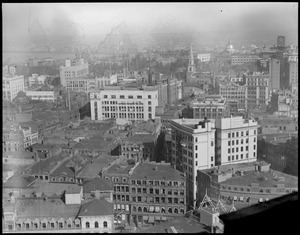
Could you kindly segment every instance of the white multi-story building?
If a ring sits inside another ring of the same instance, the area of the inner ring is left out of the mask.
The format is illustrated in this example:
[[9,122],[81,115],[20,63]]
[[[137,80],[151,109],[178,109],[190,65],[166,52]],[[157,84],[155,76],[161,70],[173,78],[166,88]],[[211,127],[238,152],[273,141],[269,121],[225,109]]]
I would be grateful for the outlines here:
[[247,86],[245,85],[239,85],[233,82],[229,82],[223,81],[219,83],[219,94],[221,95],[229,101],[237,101],[238,103],[238,109],[240,109],[240,111],[245,111],[247,108]]
[[192,207],[194,207],[196,203],[194,199],[198,198],[196,196],[197,189],[196,188],[196,182],[197,170],[201,170],[210,168],[215,166],[215,135],[214,122],[209,121],[207,120],[203,121],[203,119],[176,119],[170,121],[170,125],[172,132],[172,158],[171,163],[179,170],[186,174],[187,186],[186,193],[187,191],[187,204]]
[[95,80],[97,89],[98,88],[100,88],[111,85],[118,82],[118,76],[119,75],[115,74],[108,77],[96,77]]
[[66,89],[71,91],[78,92],[83,92],[87,93],[91,91],[92,89],[96,88],[96,80],[92,78],[70,78],[69,80],[68,78],[66,85]]
[[292,91],[298,90],[298,61],[296,62],[290,61],[289,64],[289,84]]
[[252,75],[247,75],[246,79],[247,89],[247,104],[249,109],[254,108],[256,108],[261,105],[266,105],[266,107],[269,103],[269,81],[270,75],[268,74],[253,73]]
[[201,62],[209,62],[211,58],[211,54],[209,53],[199,53],[201,54],[197,54],[197,59]]
[[215,122],[216,134],[216,165],[224,165],[238,163],[243,163],[252,162],[257,160],[257,132],[258,126],[257,122],[251,120],[246,120],[239,116],[240,117],[217,118]]
[[116,118],[124,119],[130,121],[146,121],[150,119],[155,119],[155,109],[158,105],[158,92],[156,87],[146,86],[133,88],[117,86],[108,86],[99,90],[95,90],[90,92],[91,118],[93,120],[104,120],[112,118],[118,119]]
[[78,84],[78,86],[84,86],[83,83],[77,83],[73,85],[74,81],[78,80],[79,81],[84,78],[86,79],[88,77],[89,73],[89,66],[87,62],[86,64],[83,58],[79,59],[78,59],[72,63],[70,59],[65,61],[65,66],[61,66],[60,69],[60,77],[61,85],[65,87],[67,87],[68,83],[68,81],[72,81],[69,84],[69,89],[74,88],[72,87],[76,88]]
[[29,90],[25,90],[26,96],[27,96],[33,100],[37,100],[50,101],[54,102],[57,98],[57,92],[53,91],[41,91]]
[[224,98],[220,95],[206,95],[206,96],[198,98],[194,100],[190,103],[190,106],[193,110],[193,118],[197,119],[199,118],[203,118],[207,117],[209,119],[213,119],[217,117],[223,117],[229,114],[229,110],[227,104],[226,98]]
[[3,90],[2,88],[3,94],[3,99],[5,100],[12,101],[17,95],[20,91],[24,91],[25,87],[25,85],[24,76],[17,76],[7,75],[3,77]]
[[255,61],[259,60],[259,56],[254,54],[235,54],[231,56],[231,65],[241,65],[245,63],[257,62]]
[[36,84],[44,84],[45,82],[46,76],[44,75],[40,75],[40,76],[37,74],[32,74],[31,78],[30,76],[29,79],[29,86]]

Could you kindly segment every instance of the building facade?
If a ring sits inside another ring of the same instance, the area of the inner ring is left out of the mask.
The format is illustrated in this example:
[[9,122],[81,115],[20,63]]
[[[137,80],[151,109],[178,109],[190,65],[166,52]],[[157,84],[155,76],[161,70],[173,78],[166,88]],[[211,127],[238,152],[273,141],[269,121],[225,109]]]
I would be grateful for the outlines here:
[[193,110],[193,118],[196,119],[204,119],[205,117],[209,119],[213,119],[217,117],[224,117],[229,114],[228,113],[227,100],[220,95],[207,95],[202,98],[199,98],[191,102],[190,106]]
[[250,63],[257,62],[258,59],[259,61],[259,57],[258,55],[250,54],[235,54],[231,56],[231,64],[232,66],[237,65],[241,65],[246,63]]
[[211,169],[200,171],[198,171],[197,183],[198,185],[198,193],[199,197],[197,201],[200,202],[204,197],[206,193],[215,201],[220,200],[226,204],[231,205],[234,203],[235,208],[240,209],[255,204],[273,199],[293,192],[298,191],[298,177],[292,176],[269,169],[270,164],[263,162],[254,162],[250,164],[240,164],[224,166],[217,169]]
[[298,61],[296,62],[289,62],[289,84],[292,91],[298,91]]
[[158,92],[156,88],[150,87],[145,86],[139,89],[137,88],[132,89],[120,87],[106,87],[103,90],[93,91],[90,93],[91,117],[92,120],[104,120],[112,118],[116,118],[125,119],[129,121],[146,121],[150,119],[155,119],[155,109],[158,105]]
[[3,77],[3,89],[2,87],[3,95],[3,100],[6,100],[11,102],[17,95],[20,91],[24,91],[25,87],[25,83],[24,76],[17,76],[7,75]]
[[266,107],[269,103],[269,75],[259,74],[255,74],[255,73],[252,75],[247,75],[246,79],[247,89],[247,104],[248,109],[252,109],[257,108],[261,106],[265,106]]
[[162,162],[158,163],[154,162],[139,164],[133,171],[129,178],[129,190],[131,194],[131,220],[138,225],[145,223],[154,223],[154,221],[165,221],[169,217],[183,216],[186,212],[186,184],[184,175],[180,172],[172,168],[171,164]]
[[216,133],[216,165],[224,165],[236,163],[243,163],[256,161],[257,157],[257,131],[258,127],[257,123],[252,120],[246,120],[239,116],[240,117],[217,118],[215,123]]
[[237,101],[238,103],[238,107],[239,111],[246,111],[247,109],[248,104],[247,103],[247,86],[245,85],[239,85],[235,83],[231,82],[221,82],[219,86],[219,94],[225,98],[229,101]]
[[187,205],[193,208],[195,205],[196,192],[197,192],[196,184],[196,180],[197,170],[210,168],[215,166],[215,134],[214,123],[206,120],[198,119],[179,119],[173,120],[169,123],[172,133],[172,155],[171,164],[175,167],[180,171],[185,173],[186,175]]
[[[87,62],[86,64],[83,58],[79,59],[75,60],[77,61],[66,60],[65,62],[65,66],[61,66],[60,69],[60,78],[61,84],[63,87],[67,87],[68,83],[69,85],[69,88],[74,84],[70,82],[76,82],[76,79],[80,81],[83,78],[87,78],[87,77],[89,74],[89,66]],[[76,84],[73,86],[75,87],[78,85]],[[82,83],[79,84],[82,85]],[[69,81],[70,81],[69,83],[68,82]]]
[[53,102],[57,100],[57,93],[54,91],[41,91],[29,90],[25,90],[26,96],[27,96],[33,100],[36,100],[49,101]]
[[270,77],[269,86],[269,90],[272,91],[280,89],[280,64],[281,66],[280,60],[276,59],[270,59],[269,62],[269,71]]

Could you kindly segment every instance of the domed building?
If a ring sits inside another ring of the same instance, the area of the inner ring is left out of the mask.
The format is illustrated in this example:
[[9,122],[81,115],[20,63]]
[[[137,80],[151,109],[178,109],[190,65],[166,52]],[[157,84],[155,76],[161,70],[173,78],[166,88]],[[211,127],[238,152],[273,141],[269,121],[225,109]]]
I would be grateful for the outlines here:
[[234,48],[232,44],[231,45],[231,41],[230,39],[227,45],[225,50],[231,53],[235,52],[234,51]]

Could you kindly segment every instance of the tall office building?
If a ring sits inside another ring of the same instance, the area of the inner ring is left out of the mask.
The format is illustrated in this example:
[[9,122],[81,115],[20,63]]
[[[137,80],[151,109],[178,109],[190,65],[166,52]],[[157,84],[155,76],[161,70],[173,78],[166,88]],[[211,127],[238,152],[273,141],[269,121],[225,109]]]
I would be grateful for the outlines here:
[[215,133],[214,124],[208,120],[198,119],[176,119],[170,121],[170,126],[172,130],[172,155],[171,162],[174,167],[182,172],[186,173],[187,197],[187,203],[192,209],[195,205],[196,201],[195,201],[197,189],[196,188],[196,182],[197,170],[201,170],[210,168],[215,166]]
[[285,36],[278,36],[277,39],[277,49],[279,50],[283,50],[285,47]]
[[[75,61],[67,60],[65,62],[65,66],[61,66],[60,69],[60,77],[61,85],[69,90],[78,91],[84,91],[84,92],[88,91],[93,87],[94,87],[95,80],[94,79],[90,79],[88,78],[89,72],[89,66],[87,62],[86,64],[83,58],[80,59],[76,59]],[[94,81],[89,81],[92,80]]]
[[246,120],[239,116],[240,117],[217,118],[215,122],[216,136],[216,165],[224,165],[238,163],[243,163],[256,161],[257,157],[257,133],[258,123],[250,119]]
[[269,90],[272,91],[280,89],[280,60],[276,59],[270,59],[269,64],[269,71],[270,77],[269,86]]
[[11,102],[17,95],[20,91],[24,91],[25,83],[24,76],[17,76],[9,74],[8,74],[3,77],[3,82],[2,80],[3,86],[3,90],[2,88],[3,94],[3,100],[6,100]]
[[298,60],[297,62],[291,61],[289,63],[289,85],[292,91],[298,90]]
[[247,89],[247,100],[248,108],[250,109],[254,109],[258,107],[259,106],[267,106],[269,102],[269,75],[262,74],[258,73],[255,73],[251,75],[247,75],[246,79]]
[[155,109],[158,105],[158,93],[157,88],[149,86],[138,87],[112,86],[107,86],[100,90],[95,90],[90,92],[91,118],[93,120],[104,120],[112,118],[118,118],[127,120],[132,121],[146,121],[150,119],[155,119]]

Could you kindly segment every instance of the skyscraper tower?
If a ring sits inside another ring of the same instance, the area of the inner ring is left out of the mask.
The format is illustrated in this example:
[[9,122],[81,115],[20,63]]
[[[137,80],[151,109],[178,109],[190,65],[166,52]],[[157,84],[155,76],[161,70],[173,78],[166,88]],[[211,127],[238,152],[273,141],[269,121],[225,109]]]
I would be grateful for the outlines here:
[[192,74],[196,71],[196,67],[195,66],[193,53],[192,44],[191,45],[189,60],[189,63],[187,71],[187,74],[186,79],[188,83],[189,81],[189,79]]

